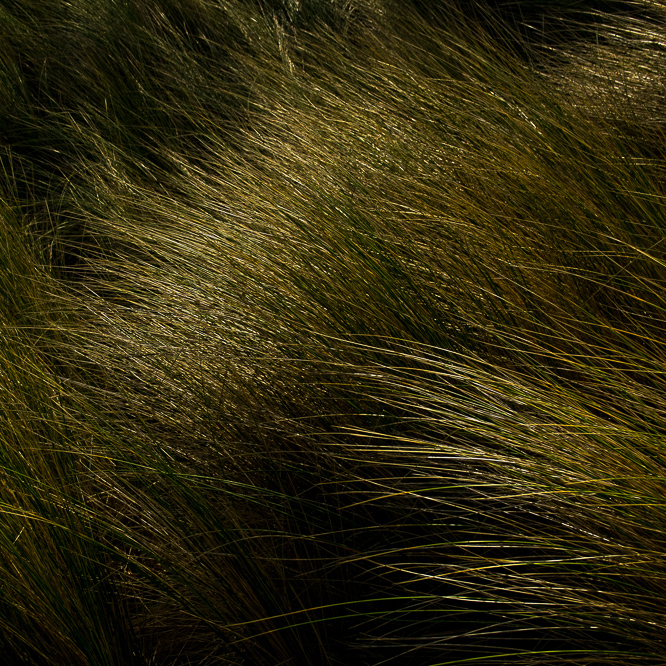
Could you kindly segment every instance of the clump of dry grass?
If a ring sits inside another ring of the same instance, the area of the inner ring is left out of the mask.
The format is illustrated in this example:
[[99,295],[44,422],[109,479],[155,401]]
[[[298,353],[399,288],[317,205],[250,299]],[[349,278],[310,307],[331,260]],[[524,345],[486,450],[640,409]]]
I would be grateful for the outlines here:
[[6,401],[0,448],[0,639],[10,661],[41,664],[454,664],[663,664],[664,511],[663,178],[658,80],[639,76],[661,60],[665,7],[659,2],[634,3],[633,14],[598,13],[530,43],[537,21],[497,8],[363,2],[244,3],[164,0],[123,5],[83,0],[3,6],[2,106],[4,186],[0,382]]

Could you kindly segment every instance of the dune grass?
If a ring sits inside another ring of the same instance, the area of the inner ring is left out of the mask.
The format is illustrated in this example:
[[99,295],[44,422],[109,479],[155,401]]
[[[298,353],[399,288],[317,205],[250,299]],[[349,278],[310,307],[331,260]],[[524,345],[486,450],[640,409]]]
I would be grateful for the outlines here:
[[138,0],[3,0],[0,4],[0,318],[0,419],[0,645],[6,663],[50,665],[305,664],[661,664],[666,662],[666,502],[664,317],[666,306],[663,52],[666,6],[661,0],[627,2],[485,3],[306,0]]

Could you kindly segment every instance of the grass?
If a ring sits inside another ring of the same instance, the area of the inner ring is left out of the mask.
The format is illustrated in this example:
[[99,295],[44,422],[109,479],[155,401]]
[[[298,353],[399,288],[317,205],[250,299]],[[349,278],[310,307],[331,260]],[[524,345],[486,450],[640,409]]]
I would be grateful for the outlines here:
[[595,3],[326,1],[154,0],[126,3],[105,0],[0,2],[0,318],[0,419],[0,640],[6,663],[47,665],[324,664],[661,664],[666,662],[665,460],[666,356],[662,330],[665,311],[663,45],[666,34],[666,6],[659,0]]

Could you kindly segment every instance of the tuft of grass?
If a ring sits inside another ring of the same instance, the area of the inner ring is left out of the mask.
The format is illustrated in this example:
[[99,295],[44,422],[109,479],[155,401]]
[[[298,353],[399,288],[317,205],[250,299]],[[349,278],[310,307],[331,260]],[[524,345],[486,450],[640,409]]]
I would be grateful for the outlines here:
[[5,2],[0,3],[0,391],[0,642],[8,663],[49,665],[304,664],[664,664],[666,622],[664,380],[664,120],[661,79],[666,6],[659,0],[618,3],[510,3],[185,0]]

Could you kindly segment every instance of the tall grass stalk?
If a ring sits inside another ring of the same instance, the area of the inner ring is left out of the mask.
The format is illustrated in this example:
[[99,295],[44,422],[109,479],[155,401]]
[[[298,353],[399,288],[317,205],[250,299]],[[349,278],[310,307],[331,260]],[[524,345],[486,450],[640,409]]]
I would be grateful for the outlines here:
[[309,0],[140,0],[1,0],[0,5],[0,319],[0,419],[0,644],[6,663],[50,665],[283,664],[665,664],[666,400],[663,80],[666,5],[660,0],[539,4]]

